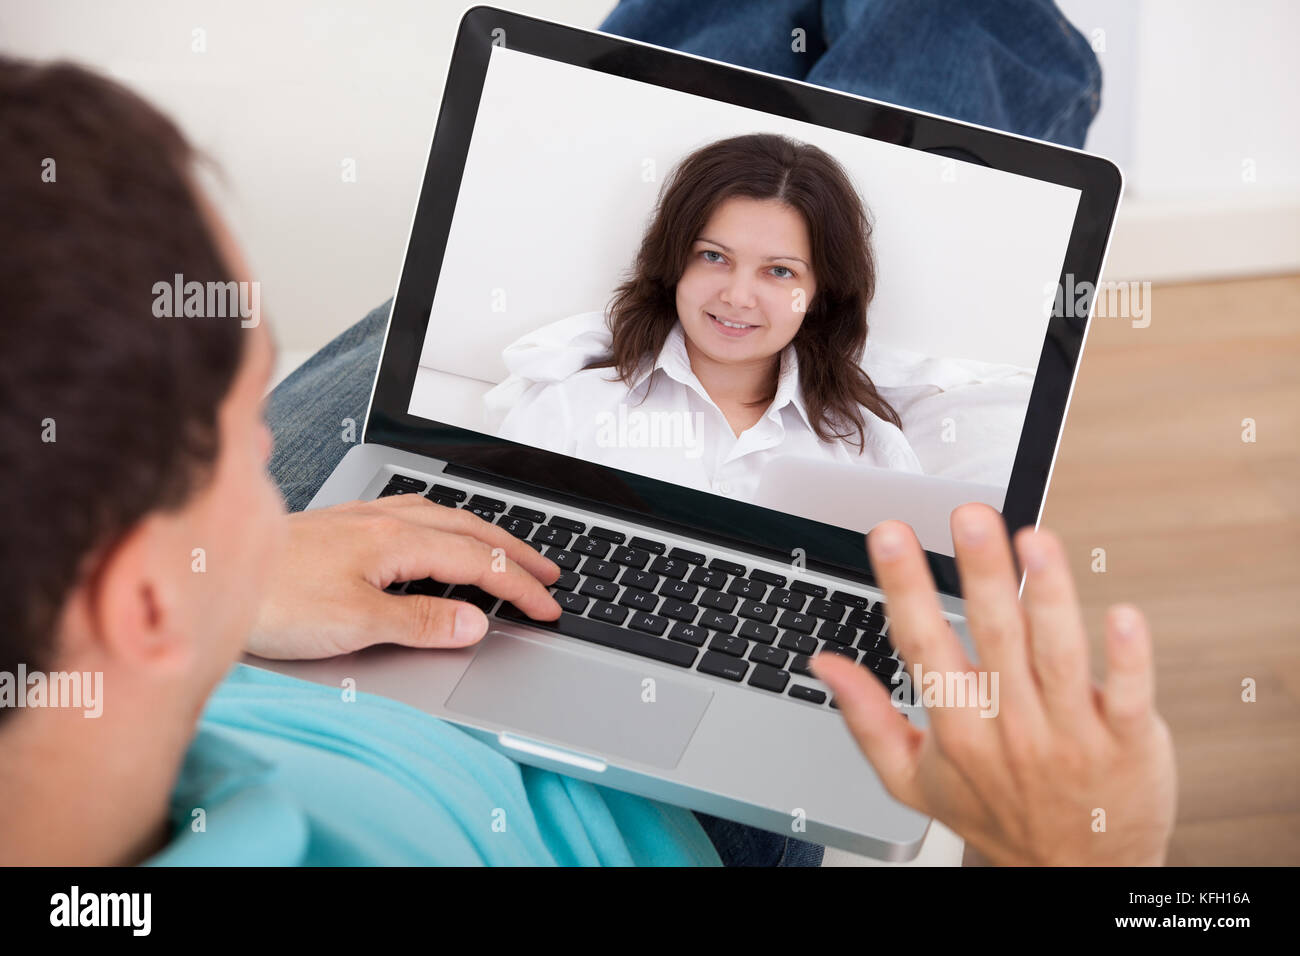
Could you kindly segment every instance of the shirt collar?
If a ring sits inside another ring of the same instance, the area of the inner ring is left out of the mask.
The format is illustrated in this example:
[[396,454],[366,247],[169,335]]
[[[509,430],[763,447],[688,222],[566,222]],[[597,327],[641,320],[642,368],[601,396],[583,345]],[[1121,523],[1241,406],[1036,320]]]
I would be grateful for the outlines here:
[[[173,830],[170,842],[144,865],[182,865],[239,862],[254,865],[293,865],[300,862],[306,848],[307,829],[301,810],[275,787],[276,766],[235,741],[223,731],[200,723],[184,758],[169,801],[169,821]],[[195,829],[196,808],[203,808],[204,827]],[[209,828],[225,832],[218,838],[208,835]]]
[[[657,370],[661,369],[674,380],[695,390],[703,400],[713,403],[691,368],[684,334],[679,320],[673,324],[653,365],[643,367],[632,380],[629,388],[636,389]],[[793,345],[787,345],[781,355],[781,362],[775,395],[765,416],[779,421],[781,411],[787,404],[793,405],[806,427],[814,431],[799,386],[799,372],[796,351]]]

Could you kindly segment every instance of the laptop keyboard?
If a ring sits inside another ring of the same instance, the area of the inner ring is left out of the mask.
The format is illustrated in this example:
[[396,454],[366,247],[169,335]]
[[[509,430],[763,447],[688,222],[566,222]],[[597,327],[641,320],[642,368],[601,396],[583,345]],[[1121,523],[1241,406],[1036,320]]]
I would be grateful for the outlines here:
[[817,651],[841,654],[861,664],[893,692],[892,678],[901,665],[887,636],[889,622],[883,602],[861,594],[827,587],[603,526],[541,511],[446,484],[394,473],[378,497],[418,493],[440,505],[468,510],[525,542],[562,568],[560,578],[548,589],[563,610],[557,621],[538,621],[474,585],[447,585],[429,578],[395,584],[387,590],[467,601],[492,616],[687,669],[816,706],[837,706],[822,689],[800,682],[799,677],[814,678],[807,662]]

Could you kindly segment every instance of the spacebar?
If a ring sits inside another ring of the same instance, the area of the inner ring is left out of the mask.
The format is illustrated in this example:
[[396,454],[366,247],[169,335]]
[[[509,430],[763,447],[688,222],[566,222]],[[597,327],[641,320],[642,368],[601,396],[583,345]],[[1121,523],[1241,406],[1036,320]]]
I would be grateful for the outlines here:
[[529,617],[513,605],[505,602],[495,616],[517,621],[572,637],[683,667],[691,667],[698,653],[693,647],[629,630],[564,611],[557,621],[539,621]]

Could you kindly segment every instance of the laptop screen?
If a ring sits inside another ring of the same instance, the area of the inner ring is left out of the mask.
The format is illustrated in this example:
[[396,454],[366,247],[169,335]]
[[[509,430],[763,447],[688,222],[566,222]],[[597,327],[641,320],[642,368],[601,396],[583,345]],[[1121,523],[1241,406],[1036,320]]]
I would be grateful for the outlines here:
[[411,414],[862,532],[890,516],[913,524],[927,549],[953,554],[945,515],[964,500],[1003,506],[1080,190],[493,46],[408,410]]
[[861,534],[888,517],[904,520],[918,532],[940,590],[958,593],[947,515],[964,501],[979,500],[1001,509],[1011,530],[1038,519],[1092,304],[1073,290],[1097,281],[1122,185],[1116,167],[1099,157],[618,38],[479,6],[462,19],[367,421],[365,439],[446,460],[449,469],[576,505],[776,555],[807,554],[807,566],[872,581]]

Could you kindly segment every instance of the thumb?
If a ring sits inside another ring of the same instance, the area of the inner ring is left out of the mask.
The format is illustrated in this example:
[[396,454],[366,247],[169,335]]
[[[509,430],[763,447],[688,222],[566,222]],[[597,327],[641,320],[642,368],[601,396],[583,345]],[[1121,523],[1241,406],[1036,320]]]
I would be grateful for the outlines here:
[[912,725],[892,704],[890,693],[861,666],[832,653],[821,653],[811,659],[810,666],[816,676],[832,689],[838,707],[859,747],[891,794],[910,806],[919,806],[920,795],[913,786],[916,772],[918,742],[923,733]]
[[445,648],[460,647],[476,643],[487,633],[488,619],[479,608],[466,602],[413,594],[396,595],[375,591],[367,623],[376,643],[391,643],[414,647]]

